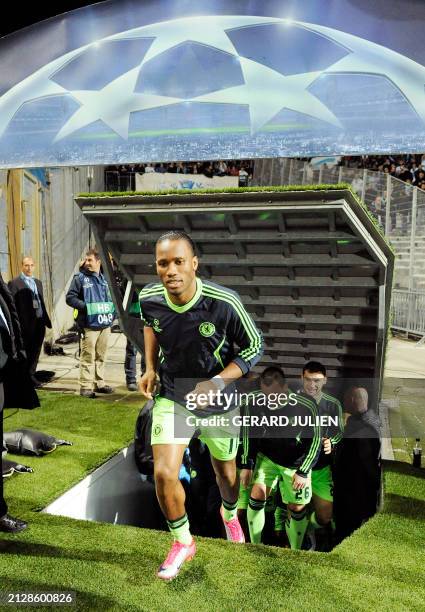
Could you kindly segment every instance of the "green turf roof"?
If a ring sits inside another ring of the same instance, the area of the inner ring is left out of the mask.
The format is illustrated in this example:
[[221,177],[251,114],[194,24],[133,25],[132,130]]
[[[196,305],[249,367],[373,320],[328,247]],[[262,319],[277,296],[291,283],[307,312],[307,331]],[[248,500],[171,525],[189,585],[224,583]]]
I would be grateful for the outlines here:
[[275,193],[333,191],[348,191],[350,195],[366,212],[368,216],[393,253],[395,253],[391,243],[385,235],[383,230],[364,202],[360,199],[358,195],[348,183],[338,183],[335,184],[295,185],[273,186],[237,187],[234,188],[230,187],[218,189],[197,189],[189,190],[185,189],[177,190],[173,189],[155,192],[151,191],[101,192],[95,192],[91,193],[83,192],[77,195],[77,199],[82,201],[86,200],[93,200],[105,198],[109,199],[118,198],[116,199],[134,198],[142,196],[152,198],[171,195],[175,196],[223,194],[252,193]]
[[85,198],[135,196],[151,196],[201,194],[230,193],[242,193],[246,192],[250,193],[261,192],[280,192],[303,191],[318,191],[341,190],[348,190],[360,201],[350,185],[346,183],[340,183],[336,184],[299,185],[240,187],[226,187],[218,189],[173,189],[156,192],[150,191],[142,192],[138,191],[116,192],[79,193],[78,198]]

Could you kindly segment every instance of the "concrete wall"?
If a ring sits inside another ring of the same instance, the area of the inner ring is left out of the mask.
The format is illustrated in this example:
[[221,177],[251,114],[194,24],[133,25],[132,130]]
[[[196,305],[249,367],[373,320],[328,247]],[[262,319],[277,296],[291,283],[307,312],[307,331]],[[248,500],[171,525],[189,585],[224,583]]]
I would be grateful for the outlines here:
[[[73,323],[73,316],[72,309],[65,304],[65,296],[73,275],[77,270],[82,255],[92,240],[87,222],[74,202],[74,197],[79,193],[89,191],[88,167],[75,168],[54,168],[48,169],[48,179],[50,183],[43,191],[40,202],[42,211],[41,221],[42,245],[42,278],[52,314],[53,334],[55,338],[65,332]],[[90,187],[92,191],[101,191],[104,187],[104,176],[103,167],[92,167],[93,176]]]
[[8,261],[8,256],[9,252],[7,232],[7,170],[0,170],[0,270],[2,273],[5,280],[7,279]]

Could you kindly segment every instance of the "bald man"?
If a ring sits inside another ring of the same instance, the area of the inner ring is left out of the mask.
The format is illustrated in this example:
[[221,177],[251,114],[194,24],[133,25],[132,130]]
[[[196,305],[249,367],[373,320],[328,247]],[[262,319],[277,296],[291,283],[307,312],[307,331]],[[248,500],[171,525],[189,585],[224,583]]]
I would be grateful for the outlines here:
[[26,256],[22,258],[21,267],[21,274],[9,282],[9,289],[13,296],[18,314],[21,327],[23,340],[27,357],[30,374],[34,384],[37,387],[41,386],[41,382],[36,378],[36,371],[41,349],[45,335],[46,327],[51,329],[52,325],[45,306],[43,294],[43,289],[41,281],[33,276],[34,275],[35,263],[32,257]]
[[352,386],[344,395],[344,410],[348,415],[340,451],[335,466],[335,487],[334,510],[336,526],[336,538],[338,542],[348,536],[364,522],[374,515],[378,507],[381,477],[380,452],[380,423],[379,418],[375,411],[369,407],[369,400],[366,388],[358,386]]

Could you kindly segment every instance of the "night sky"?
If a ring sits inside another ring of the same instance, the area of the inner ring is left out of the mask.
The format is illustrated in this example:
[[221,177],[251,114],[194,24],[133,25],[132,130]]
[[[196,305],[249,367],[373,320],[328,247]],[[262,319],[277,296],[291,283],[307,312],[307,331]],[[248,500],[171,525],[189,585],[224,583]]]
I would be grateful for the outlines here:
[[22,6],[18,3],[14,5],[12,4],[8,5],[7,19],[3,19],[0,25],[0,36],[4,36],[41,21],[57,15],[92,4],[97,2],[83,2],[75,0],[73,1],[64,1],[58,2],[53,5],[41,2],[37,4],[29,5],[22,11]]

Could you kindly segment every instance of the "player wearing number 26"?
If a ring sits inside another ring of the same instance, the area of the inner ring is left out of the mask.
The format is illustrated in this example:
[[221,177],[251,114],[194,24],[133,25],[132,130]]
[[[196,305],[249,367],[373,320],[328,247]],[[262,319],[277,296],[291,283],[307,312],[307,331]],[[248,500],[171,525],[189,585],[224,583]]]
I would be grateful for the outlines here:
[[104,382],[104,369],[107,352],[111,326],[115,317],[113,304],[107,282],[101,271],[101,263],[97,250],[91,249],[86,254],[85,260],[80,267],[80,272],[74,276],[66,297],[66,303],[73,308],[76,313],[76,320],[82,334],[81,345],[79,383],[80,381],[80,395],[90,398],[96,398],[95,390],[99,393],[112,393],[113,389]]

